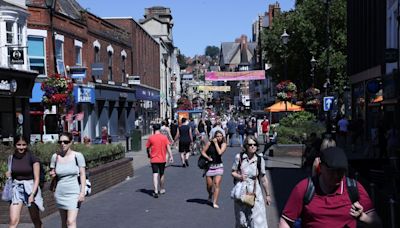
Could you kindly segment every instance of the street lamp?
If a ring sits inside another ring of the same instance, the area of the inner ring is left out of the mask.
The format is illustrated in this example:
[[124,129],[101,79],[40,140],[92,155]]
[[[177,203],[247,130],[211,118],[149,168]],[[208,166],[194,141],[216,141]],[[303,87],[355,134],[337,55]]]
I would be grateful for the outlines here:
[[312,87],[315,87],[315,73],[314,75],[315,68],[317,64],[317,60],[316,60],[313,55],[311,61],[310,59],[311,69],[312,85]]
[[284,31],[282,35],[281,36],[281,40],[284,46],[285,46],[284,59],[284,80],[287,80],[287,49],[286,51],[287,47],[287,44],[289,39],[289,35],[287,33],[285,28]]
[[[325,91],[325,95],[328,96],[329,95],[330,81],[330,19],[329,21],[330,13],[330,4],[331,0],[321,0],[323,1],[325,5],[326,17],[326,80],[324,84]],[[326,129],[327,133],[331,133],[331,127],[332,129],[331,122],[331,112],[332,111],[328,110],[326,120]]]

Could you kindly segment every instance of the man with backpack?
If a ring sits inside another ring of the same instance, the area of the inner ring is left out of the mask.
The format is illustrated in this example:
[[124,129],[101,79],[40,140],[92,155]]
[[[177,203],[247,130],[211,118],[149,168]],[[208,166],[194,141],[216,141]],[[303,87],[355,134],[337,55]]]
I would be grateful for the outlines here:
[[301,227],[357,227],[357,221],[364,224],[368,227],[381,227],[381,222],[375,210],[372,202],[363,186],[358,182],[345,176],[348,168],[347,159],[344,151],[338,147],[332,147],[321,151],[320,163],[315,177],[303,179],[294,187],[283,210],[279,225],[280,228],[292,227],[298,218],[301,218]]

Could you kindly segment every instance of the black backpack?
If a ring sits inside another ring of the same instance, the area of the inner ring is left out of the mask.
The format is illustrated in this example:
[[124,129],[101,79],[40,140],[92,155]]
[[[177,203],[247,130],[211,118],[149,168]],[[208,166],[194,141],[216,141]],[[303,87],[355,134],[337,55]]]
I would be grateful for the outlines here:
[[[354,179],[347,177],[346,178],[346,184],[350,200],[353,203],[359,200],[359,194],[357,186],[357,181]],[[308,183],[307,188],[305,194],[303,198],[303,204],[304,206],[309,204],[311,201],[315,193],[315,187],[314,182],[316,181],[316,177],[309,177],[308,179]]]
[[[46,180],[46,172],[42,163],[42,162],[39,161],[40,170],[39,185],[40,188],[43,188],[44,184]],[[32,153],[28,153],[30,154],[30,159],[32,166],[34,162],[33,163],[33,158]]]

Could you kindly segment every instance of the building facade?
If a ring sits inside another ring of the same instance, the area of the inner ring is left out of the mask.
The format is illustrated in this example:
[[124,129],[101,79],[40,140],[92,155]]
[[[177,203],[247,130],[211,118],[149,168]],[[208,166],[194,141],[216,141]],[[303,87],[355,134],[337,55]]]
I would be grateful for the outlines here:
[[30,110],[29,99],[32,94],[32,90],[37,73],[33,71],[29,70],[27,58],[27,41],[26,37],[27,31],[27,21],[29,16],[24,0],[0,0],[0,103],[3,105],[0,105],[0,143],[7,144],[13,144],[15,134],[23,135],[28,138],[31,130]]

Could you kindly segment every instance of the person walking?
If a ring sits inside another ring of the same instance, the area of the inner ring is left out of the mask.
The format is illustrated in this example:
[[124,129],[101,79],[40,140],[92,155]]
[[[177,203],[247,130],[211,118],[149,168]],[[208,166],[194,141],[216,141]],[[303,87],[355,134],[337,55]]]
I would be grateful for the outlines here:
[[235,117],[231,117],[227,124],[227,134],[228,132],[227,143],[229,147],[232,147],[233,145],[233,137],[236,132],[237,126],[237,124],[234,118]]
[[70,148],[73,142],[71,133],[65,132],[60,134],[58,143],[60,144],[60,151],[52,155],[50,165],[50,176],[57,179],[57,184],[55,189],[54,196],[61,219],[62,228],[76,228],[77,226],[76,220],[81,204],[85,199],[85,192],[86,184],[79,184],[78,179],[79,177],[81,183],[86,183],[86,171],[85,169],[86,165],[84,156],[80,152],[74,151]]
[[339,137],[343,142],[343,144],[339,144],[345,146],[346,146],[347,142],[348,132],[349,122],[346,117],[347,116],[342,116],[342,117],[338,122],[337,124],[339,128]]
[[159,124],[155,124],[153,127],[154,134],[149,137],[147,143],[146,142],[147,153],[150,160],[151,165],[153,174],[153,182],[154,188],[153,197],[158,199],[158,194],[165,194],[165,176],[164,172],[167,159],[167,151],[169,156],[169,162],[173,164],[173,158],[170,146],[170,142],[166,136],[160,132],[160,128],[161,128]]
[[12,177],[12,199],[9,208],[9,228],[16,228],[20,220],[21,212],[23,205],[27,206],[30,214],[31,220],[35,228],[42,228],[42,223],[39,210],[44,211],[42,194],[39,186],[40,170],[40,161],[28,148],[28,140],[24,137],[19,135],[14,138],[14,144],[15,150],[13,155],[10,155],[9,160],[11,166],[11,170],[6,172],[6,177]]
[[244,120],[240,120],[238,125],[237,127],[237,131],[239,135],[240,145],[242,148],[243,146],[244,138],[246,131],[246,126]]
[[211,141],[206,144],[201,153],[203,157],[209,160],[209,167],[205,175],[206,177],[206,183],[209,203],[212,199],[213,208],[219,208],[218,201],[220,190],[220,184],[222,180],[223,171],[223,167],[222,156],[226,150],[227,146],[226,141],[221,131],[216,131]]
[[356,185],[356,191],[358,191],[358,200],[353,202],[350,196],[349,185],[346,181],[353,181],[345,177],[348,167],[348,162],[344,150],[338,147],[331,147],[321,151],[320,164],[320,168],[316,177],[311,179],[315,189],[310,202],[305,205],[304,195],[305,195],[309,185],[309,178],[305,178],[294,187],[283,210],[279,225],[279,228],[284,228],[293,227],[294,222],[300,217],[302,227],[357,227],[358,223],[364,224],[370,227],[381,227],[381,222],[365,189],[360,183],[355,181],[351,186]]
[[[258,143],[254,135],[249,135],[244,141],[244,151],[236,155],[232,169],[232,175],[235,181],[241,181],[249,192],[255,193],[255,205],[252,207],[246,205],[241,202],[236,200],[234,206],[236,222],[236,227],[268,228],[266,212],[266,205],[270,205],[271,199],[269,188],[269,182],[266,176],[265,162],[261,155],[256,154],[258,150]],[[261,188],[262,185],[266,197],[265,198]]]
[[180,127],[179,126],[175,139],[176,142],[179,138],[179,151],[182,163],[182,167],[184,167],[184,168],[189,166],[189,162],[188,161],[190,154],[190,146],[193,141],[192,132],[191,128],[188,126],[188,122],[186,118],[181,118],[182,124]]
[[263,139],[264,143],[268,143],[269,141],[269,134],[270,126],[269,121],[265,115],[264,118],[262,122],[261,123],[262,135],[263,133]]
[[101,132],[101,143],[103,144],[107,144],[108,140],[108,130],[106,126],[103,126]]

